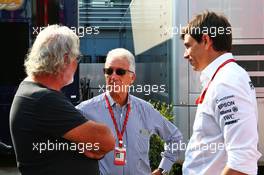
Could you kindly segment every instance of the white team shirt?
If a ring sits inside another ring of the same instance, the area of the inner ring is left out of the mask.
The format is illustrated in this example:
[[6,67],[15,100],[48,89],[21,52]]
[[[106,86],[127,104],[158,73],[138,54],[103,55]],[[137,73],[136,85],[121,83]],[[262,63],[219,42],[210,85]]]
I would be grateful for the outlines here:
[[[261,155],[257,148],[258,141],[257,120],[258,115],[257,108],[256,96],[254,87],[246,71],[234,62],[231,62],[222,67],[216,75],[210,85],[207,91],[202,104],[199,104],[197,110],[193,127],[193,134],[188,144],[185,156],[185,161],[183,165],[183,175],[220,175],[226,165],[230,168],[248,174],[253,175],[257,174],[257,161]],[[201,73],[200,79],[202,83],[203,88],[205,88],[219,66],[228,59],[235,59],[231,53],[225,53],[217,58],[204,69]]]

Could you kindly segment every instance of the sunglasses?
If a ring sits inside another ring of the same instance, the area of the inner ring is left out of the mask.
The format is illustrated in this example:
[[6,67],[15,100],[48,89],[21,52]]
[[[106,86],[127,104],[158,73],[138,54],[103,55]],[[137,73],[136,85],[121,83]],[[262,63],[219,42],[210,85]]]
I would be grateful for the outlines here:
[[105,68],[103,69],[104,73],[104,74],[111,75],[112,75],[115,70],[115,73],[120,76],[122,76],[126,74],[128,72],[135,73],[129,70],[127,70],[120,68],[115,69],[109,68]]

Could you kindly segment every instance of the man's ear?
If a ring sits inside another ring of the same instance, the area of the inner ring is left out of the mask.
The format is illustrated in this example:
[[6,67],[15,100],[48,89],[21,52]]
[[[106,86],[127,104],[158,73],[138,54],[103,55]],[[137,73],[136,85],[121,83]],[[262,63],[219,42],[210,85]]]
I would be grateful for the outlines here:
[[68,54],[64,54],[63,60],[64,58],[64,63],[65,63],[69,64],[70,62],[70,58]]
[[136,79],[136,74],[134,73],[132,74],[132,78],[131,85],[132,85]]
[[206,49],[208,50],[212,45],[212,40],[209,36],[208,34],[203,34],[202,38],[202,42],[204,43]]

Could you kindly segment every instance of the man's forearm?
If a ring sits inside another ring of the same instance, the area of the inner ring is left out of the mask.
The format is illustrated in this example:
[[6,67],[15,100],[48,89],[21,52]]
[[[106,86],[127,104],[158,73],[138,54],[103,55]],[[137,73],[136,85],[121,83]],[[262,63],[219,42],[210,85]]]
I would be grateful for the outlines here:
[[93,145],[96,145],[95,149],[90,150],[87,150],[89,155],[93,156],[94,155],[99,155],[99,157],[114,149],[115,145],[115,139],[111,131],[107,126],[108,125],[98,123],[91,121],[89,121],[67,132],[63,137],[66,139],[76,143],[89,143]]
[[234,170],[226,166],[225,167],[223,171],[222,171],[221,175],[247,175],[247,174]]
[[85,151],[84,154],[86,156],[92,159],[97,159],[98,160],[102,159],[105,155],[105,154],[98,152]]

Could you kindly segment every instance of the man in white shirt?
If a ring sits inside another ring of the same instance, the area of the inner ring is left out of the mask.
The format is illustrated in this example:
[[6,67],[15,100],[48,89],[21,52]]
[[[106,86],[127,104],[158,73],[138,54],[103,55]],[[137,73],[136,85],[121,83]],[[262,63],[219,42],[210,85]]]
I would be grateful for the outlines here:
[[257,149],[258,140],[257,121],[258,119],[256,97],[254,87],[246,71],[236,63],[233,56],[230,52],[232,44],[232,35],[231,26],[226,18],[215,13],[206,11],[192,19],[183,30],[181,36],[184,42],[186,48],[184,56],[190,63],[194,71],[201,71],[200,79],[203,87],[202,91],[196,102],[198,106],[195,118],[192,135],[185,154],[185,161],[183,165],[183,175],[234,175],[257,174],[257,161],[261,155]]

